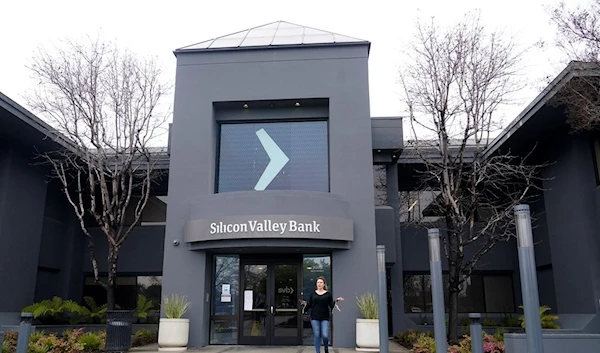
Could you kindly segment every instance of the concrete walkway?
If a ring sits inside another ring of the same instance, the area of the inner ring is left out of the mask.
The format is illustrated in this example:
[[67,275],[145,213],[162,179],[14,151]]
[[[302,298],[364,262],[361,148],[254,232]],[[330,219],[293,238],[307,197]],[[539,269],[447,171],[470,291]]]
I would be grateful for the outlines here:
[[[270,352],[275,353],[314,353],[314,347],[310,346],[230,346],[209,346],[199,349],[191,349],[186,352],[213,353],[234,353],[238,352],[245,353],[266,353]],[[159,351],[156,344],[152,345],[134,348],[129,351],[131,352],[140,353],[154,353]],[[394,342],[395,341],[389,341],[389,353],[410,353],[410,351]],[[344,353],[357,352],[354,348],[338,348],[334,347],[329,349],[330,353]],[[323,352],[322,347],[320,352]]]

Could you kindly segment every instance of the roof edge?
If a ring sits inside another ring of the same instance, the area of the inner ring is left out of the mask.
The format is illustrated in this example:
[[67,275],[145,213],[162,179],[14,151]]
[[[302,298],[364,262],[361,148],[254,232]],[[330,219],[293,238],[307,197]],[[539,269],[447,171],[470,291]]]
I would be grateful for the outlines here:
[[[57,130],[48,124],[25,108],[1,92],[0,93],[0,107],[4,108],[10,113],[39,132],[51,138],[56,143],[67,149],[71,149],[76,148],[70,140],[65,137]],[[53,133],[56,137],[49,136]]]
[[495,138],[491,142],[483,154],[483,158],[487,157],[497,151],[510,137],[515,132],[524,124],[528,121],[559,91],[563,88],[565,84],[575,77],[587,75],[596,75],[600,74],[600,65],[593,63],[577,61],[572,61],[533,99],[516,118],[511,121],[505,129]]
[[328,43],[293,44],[272,45],[268,45],[245,47],[234,47],[212,48],[207,48],[185,49],[179,48],[174,50],[173,53],[176,57],[179,54],[206,53],[211,52],[231,52],[251,50],[274,50],[279,49],[302,48],[330,47],[347,46],[354,46],[367,45],[367,52],[370,54],[371,41],[362,41],[360,42],[350,42]]

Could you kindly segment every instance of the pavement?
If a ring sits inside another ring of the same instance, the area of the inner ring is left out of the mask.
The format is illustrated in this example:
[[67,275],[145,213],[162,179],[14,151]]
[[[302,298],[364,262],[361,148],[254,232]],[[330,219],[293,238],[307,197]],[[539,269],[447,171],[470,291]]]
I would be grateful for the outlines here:
[[[245,353],[298,353],[314,353],[314,346],[236,346],[238,345],[229,346],[209,346],[198,349],[190,349],[186,352],[213,353],[234,353],[238,352]],[[158,348],[157,344],[147,346],[132,348],[129,352],[142,353],[153,353],[158,352]],[[389,353],[409,353],[411,351],[390,340],[389,345]],[[342,348],[330,347],[329,352],[332,353],[342,353],[357,352],[357,350],[353,348]],[[321,348],[321,352],[323,352],[323,348]]]

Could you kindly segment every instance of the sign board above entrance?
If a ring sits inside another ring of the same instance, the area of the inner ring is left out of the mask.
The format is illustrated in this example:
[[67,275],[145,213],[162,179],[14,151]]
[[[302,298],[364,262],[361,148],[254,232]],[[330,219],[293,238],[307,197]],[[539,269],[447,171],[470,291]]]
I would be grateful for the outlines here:
[[234,223],[214,222],[210,224],[210,234],[241,233],[246,233],[250,232],[254,233],[265,232],[277,232],[282,235],[287,232],[285,231],[303,233],[321,233],[320,228],[321,224],[314,220],[309,223],[300,223],[294,220],[290,220],[286,222],[274,222],[270,219],[266,219],[261,221],[256,220],[252,220],[242,223]]
[[345,218],[323,217],[299,215],[264,215],[260,216],[238,216],[220,217],[216,219],[203,219],[189,221],[185,228],[185,242],[196,242],[226,239],[241,239],[280,238],[311,239],[347,241],[353,241],[354,236],[353,223],[352,219]]

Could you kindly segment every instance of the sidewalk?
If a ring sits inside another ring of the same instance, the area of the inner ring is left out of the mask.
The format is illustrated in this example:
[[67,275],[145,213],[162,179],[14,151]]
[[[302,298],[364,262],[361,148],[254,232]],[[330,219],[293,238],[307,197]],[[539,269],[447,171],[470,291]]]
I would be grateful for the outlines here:
[[[263,346],[208,346],[200,349],[189,350],[186,352],[213,353],[233,353],[237,352],[250,353],[262,353],[266,352],[289,353],[314,353],[314,347],[310,346],[287,346],[283,347]],[[158,352],[158,346],[155,344],[147,346],[132,348],[129,352],[142,353],[153,353]],[[409,353],[410,351],[393,341],[389,341],[389,353]],[[331,353],[343,353],[358,352],[353,348],[338,348],[334,347],[329,349]]]

